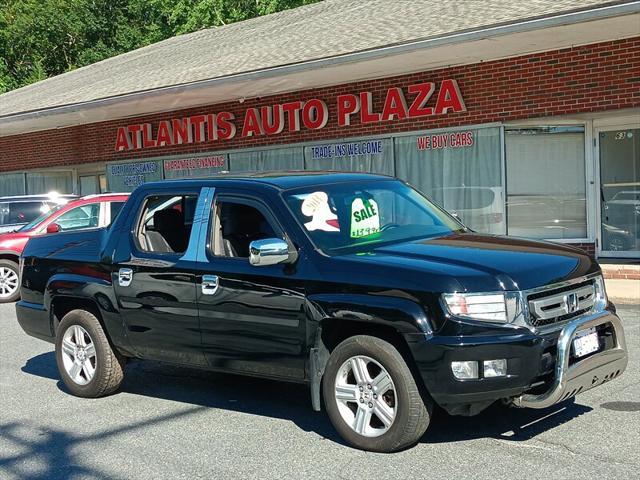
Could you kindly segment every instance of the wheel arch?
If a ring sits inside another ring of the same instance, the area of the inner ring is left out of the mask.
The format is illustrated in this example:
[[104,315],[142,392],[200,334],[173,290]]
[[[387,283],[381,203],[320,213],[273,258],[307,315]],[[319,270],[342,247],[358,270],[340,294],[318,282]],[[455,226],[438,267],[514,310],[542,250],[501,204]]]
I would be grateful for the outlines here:
[[414,379],[424,399],[428,396],[425,384],[402,331],[393,325],[385,323],[330,317],[326,317],[319,322],[314,346],[311,350],[310,361],[310,384],[313,410],[321,411],[321,387],[326,365],[333,350],[342,342],[349,338],[360,335],[372,336],[388,342],[395,347],[403,358],[412,374]]
[[83,297],[56,295],[51,298],[49,308],[50,314],[51,330],[55,336],[59,324],[66,314],[74,310],[84,310],[94,315],[98,320],[109,339],[109,334],[105,326],[103,318],[98,305],[94,299]]
[[16,263],[20,263],[19,262],[20,255],[18,253],[11,251],[0,251],[0,260],[8,260],[12,261]]

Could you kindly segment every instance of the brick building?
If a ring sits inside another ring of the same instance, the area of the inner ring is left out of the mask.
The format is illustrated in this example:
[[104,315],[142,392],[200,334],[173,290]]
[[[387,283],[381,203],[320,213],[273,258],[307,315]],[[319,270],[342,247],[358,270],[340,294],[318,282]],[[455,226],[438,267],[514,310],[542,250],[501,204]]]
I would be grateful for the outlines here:
[[141,182],[158,179],[213,175],[218,172],[311,169],[357,170],[389,174],[403,178],[452,211],[477,231],[539,238],[579,245],[600,256],[637,258],[640,251],[640,1],[547,0],[474,2],[434,1],[393,2],[328,0],[320,3],[248,21],[176,37],[0,96],[0,196],[56,191],[83,194],[134,189]]

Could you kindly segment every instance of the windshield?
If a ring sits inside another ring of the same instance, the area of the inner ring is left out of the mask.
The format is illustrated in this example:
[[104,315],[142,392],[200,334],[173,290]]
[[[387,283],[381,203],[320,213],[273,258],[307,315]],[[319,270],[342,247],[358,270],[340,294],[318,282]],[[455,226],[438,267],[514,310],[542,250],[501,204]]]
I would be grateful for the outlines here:
[[464,231],[464,227],[418,192],[402,182],[395,180],[367,181],[332,184],[285,192],[285,199],[290,208],[315,245],[326,253],[331,254],[365,251],[382,244],[406,241],[414,239],[441,236],[456,232]]
[[55,212],[61,209],[65,205],[57,205],[52,207],[47,212],[42,214],[27,224],[23,226],[16,231],[20,232],[29,231],[35,228]]

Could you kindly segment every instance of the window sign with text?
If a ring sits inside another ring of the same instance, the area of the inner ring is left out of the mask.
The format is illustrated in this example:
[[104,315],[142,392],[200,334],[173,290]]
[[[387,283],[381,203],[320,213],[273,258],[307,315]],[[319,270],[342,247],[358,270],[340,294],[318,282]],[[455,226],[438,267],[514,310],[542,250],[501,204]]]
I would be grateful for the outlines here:
[[122,163],[113,163],[107,165],[107,173],[109,190],[113,192],[129,192],[133,190],[144,183],[162,180],[163,176],[163,168],[161,160],[139,160],[141,161]]
[[181,158],[166,159],[163,161],[164,175],[164,179],[197,178],[204,178],[212,176],[223,171],[228,170],[228,160],[227,155],[214,154],[204,156]]
[[330,141],[326,143],[306,146],[304,150],[305,170],[330,170],[367,172],[394,175],[393,146],[391,138],[377,138],[352,141]]

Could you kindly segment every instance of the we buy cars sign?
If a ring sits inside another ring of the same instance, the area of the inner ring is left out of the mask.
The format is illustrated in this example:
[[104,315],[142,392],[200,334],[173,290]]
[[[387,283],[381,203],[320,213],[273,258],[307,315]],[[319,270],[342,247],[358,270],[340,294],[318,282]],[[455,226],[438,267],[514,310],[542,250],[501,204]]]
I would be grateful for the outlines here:
[[127,151],[196,143],[224,141],[240,136],[245,138],[279,134],[285,131],[320,130],[331,122],[339,127],[348,127],[357,116],[361,124],[368,124],[446,114],[452,112],[465,112],[466,108],[456,80],[446,79],[439,83],[428,82],[409,85],[405,90],[400,87],[392,87],[387,90],[381,111],[375,111],[373,94],[367,91],[338,95],[335,100],[335,118],[331,118],[327,102],[318,98],[249,108],[245,110],[242,120],[237,119],[233,112],[226,111],[162,120],[155,126],[150,123],[142,123],[118,127],[115,145],[115,151]]

